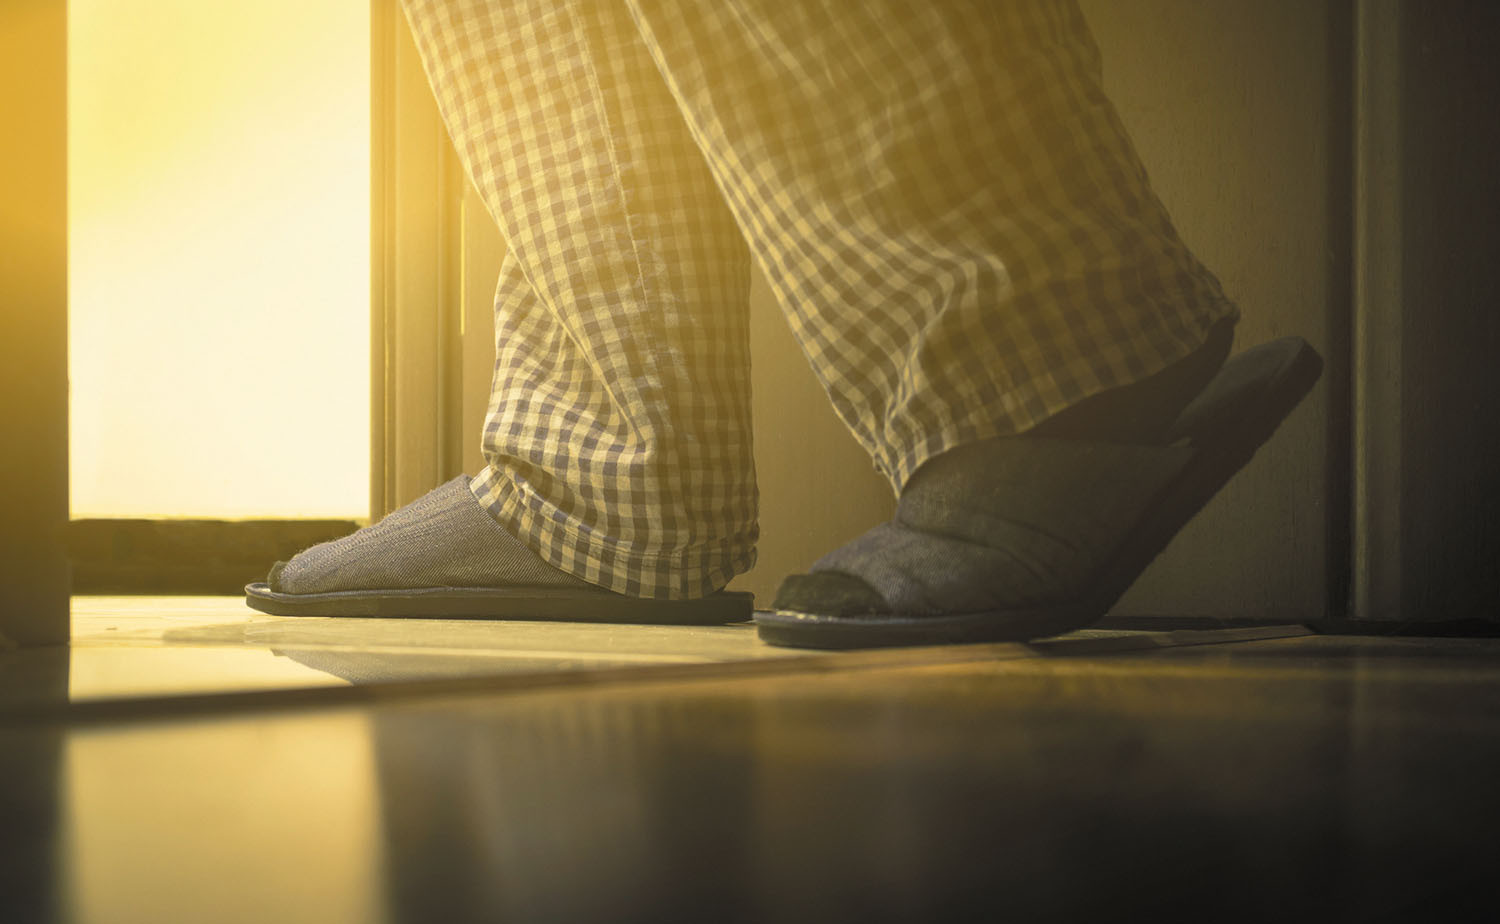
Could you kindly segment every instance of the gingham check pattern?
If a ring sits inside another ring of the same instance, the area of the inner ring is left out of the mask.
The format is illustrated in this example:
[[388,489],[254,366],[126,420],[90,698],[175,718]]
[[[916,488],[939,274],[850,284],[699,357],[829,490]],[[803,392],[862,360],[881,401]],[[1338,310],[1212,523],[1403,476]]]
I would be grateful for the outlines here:
[[1021,431],[1091,394],[1148,376],[1195,349],[1212,323],[1237,311],[1177,236],[1100,84],[1100,56],[1074,3],[862,0],[406,0],[408,18],[458,153],[509,245],[496,298],[497,364],[484,445],[488,465],[472,486],[494,515],[556,567],[627,595],[688,598],[716,589],[754,563],[756,496],[750,438],[746,297],[750,254],[758,261],[837,411],[897,490],[924,460],[958,444]]

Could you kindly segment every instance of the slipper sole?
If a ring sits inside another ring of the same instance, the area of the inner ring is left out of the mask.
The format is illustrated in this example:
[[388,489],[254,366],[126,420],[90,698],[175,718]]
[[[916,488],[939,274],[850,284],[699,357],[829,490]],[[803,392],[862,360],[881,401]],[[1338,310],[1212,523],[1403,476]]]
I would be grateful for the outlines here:
[[289,594],[272,591],[266,582],[246,585],[246,605],[261,612],[281,616],[334,617],[491,619],[690,625],[718,625],[751,619],[754,601],[751,593],[722,591],[695,600],[659,600],[628,597],[604,591],[545,588],[474,588],[440,587],[409,589],[356,590],[308,594]]
[[786,610],[762,611],[755,616],[760,638],[773,645],[830,649],[1028,640],[1068,632],[1098,621],[1180,531],[1251,459],[1319,379],[1323,363],[1316,351],[1301,338],[1286,338],[1258,346],[1230,359],[1179,420],[1191,417],[1202,429],[1188,435],[1197,452],[1148,508],[1149,512],[1126,536],[1087,594],[1077,600],[1028,609],[922,616],[883,614],[834,616]]

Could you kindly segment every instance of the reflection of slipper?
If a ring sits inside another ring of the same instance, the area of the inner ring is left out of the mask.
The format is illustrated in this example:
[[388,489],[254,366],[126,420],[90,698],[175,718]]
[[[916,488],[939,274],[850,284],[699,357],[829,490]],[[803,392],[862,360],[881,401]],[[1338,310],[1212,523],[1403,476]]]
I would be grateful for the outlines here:
[[265,581],[246,585],[246,604],[257,610],[279,616],[411,617],[534,620],[697,625],[714,625],[751,619],[752,594],[722,591],[696,600],[659,600],[630,597],[601,590],[531,587],[493,588],[434,587],[413,589],[359,590],[296,594],[274,592]]
[[[1070,631],[1100,619],[1184,525],[1240,470],[1309,391],[1323,368],[1318,354],[1301,338],[1285,338],[1245,351],[1229,360],[1173,424],[1170,446],[1139,446],[1042,439],[1013,440],[988,496],[974,499],[973,511],[942,497],[937,504],[903,494],[895,519],[825,558],[813,573],[787,577],[770,611],[756,614],[760,638],[777,645],[834,648],[1030,639]],[[973,576],[974,604],[936,610],[924,602],[923,576],[935,561],[947,572]],[[1059,574],[1078,569],[1077,595],[1058,599],[1058,593],[982,586],[997,564],[1020,563],[1017,582],[1043,588]],[[908,594],[894,605],[853,571]],[[964,538],[966,520],[982,524],[987,539]],[[985,603],[986,596],[1012,596],[1016,602]],[[1013,544],[1007,550],[989,540],[1001,534]]]

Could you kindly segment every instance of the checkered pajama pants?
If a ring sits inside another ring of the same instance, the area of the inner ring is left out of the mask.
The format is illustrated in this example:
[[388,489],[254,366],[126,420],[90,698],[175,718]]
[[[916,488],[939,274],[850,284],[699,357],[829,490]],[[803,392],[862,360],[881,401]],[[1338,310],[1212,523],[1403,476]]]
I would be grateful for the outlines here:
[[1236,315],[1217,283],[1180,242],[1100,84],[1100,56],[1078,8],[1056,0],[403,0],[417,45],[460,159],[508,244],[495,301],[497,360],[475,492],[501,523],[558,568],[623,594],[675,599],[708,594],[753,565],[757,506],[751,439],[747,298],[752,257],[764,274],[835,409],[897,490],[925,460],[959,444],[1022,431],[1095,392],[1136,381],[1191,353],[1215,321]]

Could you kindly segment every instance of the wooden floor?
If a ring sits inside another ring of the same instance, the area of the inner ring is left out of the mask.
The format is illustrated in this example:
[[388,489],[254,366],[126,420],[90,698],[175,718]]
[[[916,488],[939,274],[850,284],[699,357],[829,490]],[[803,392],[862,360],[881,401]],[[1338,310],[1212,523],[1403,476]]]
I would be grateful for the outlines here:
[[1294,627],[1250,633],[1089,633],[1037,645],[975,646],[829,655],[764,648],[748,627],[680,629],[411,621],[281,620],[251,615],[224,599],[78,599],[74,649],[0,654],[0,921],[791,921],[1108,919],[1275,920],[1488,920],[1490,866],[1485,855],[1500,814],[1500,642],[1490,640],[1327,637]]
[[316,703],[347,702],[393,691],[408,698],[419,688],[426,694],[467,688],[474,682],[492,689],[497,678],[508,677],[510,687],[568,682],[595,683],[602,677],[655,678],[851,668],[855,666],[1037,657],[1060,651],[1121,650],[1308,634],[1300,625],[1209,632],[1083,631],[1033,645],[1004,644],[839,654],[776,647],[761,643],[750,623],[711,627],[430,619],[283,618],[249,610],[242,597],[79,596],[73,599],[71,651],[0,653],[0,713],[35,715],[40,708],[73,721],[94,714],[117,716],[181,711],[186,698],[212,709],[228,704],[262,706],[310,700],[289,694],[321,690]]

